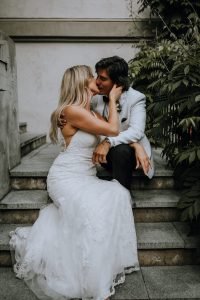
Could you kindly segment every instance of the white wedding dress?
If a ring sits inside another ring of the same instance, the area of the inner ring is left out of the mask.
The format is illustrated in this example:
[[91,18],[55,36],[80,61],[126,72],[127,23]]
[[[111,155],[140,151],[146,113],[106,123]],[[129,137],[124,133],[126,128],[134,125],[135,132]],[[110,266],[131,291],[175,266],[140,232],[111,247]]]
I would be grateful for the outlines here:
[[139,269],[136,236],[129,191],[116,180],[109,181],[97,179],[95,166],[92,162],[92,154],[99,139],[94,135],[78,130],[72,138],[69,146],[58,155],[50,169],[47,179],[48,192],[53,202],[41,209],[38,219],[33,226],[18,228],[11,233],[10,247],[15,251],[15,261],[14,270],[18,278],[23,278],[33,292],[41,299],[63,300],[77,298],[97,300],[102,300],[114,294],[116,285],[125,281],[125,274]]

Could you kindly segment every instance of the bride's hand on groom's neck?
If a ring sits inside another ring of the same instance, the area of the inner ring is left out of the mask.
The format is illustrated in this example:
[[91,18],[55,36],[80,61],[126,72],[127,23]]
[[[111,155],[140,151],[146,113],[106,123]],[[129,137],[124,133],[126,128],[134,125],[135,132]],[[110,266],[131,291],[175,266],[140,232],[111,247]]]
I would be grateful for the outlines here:
[[57,126],[61,129],[65,128],[64,127],[67,123],[67,122],[63,113],[61,113],[60,116],[57,121]]

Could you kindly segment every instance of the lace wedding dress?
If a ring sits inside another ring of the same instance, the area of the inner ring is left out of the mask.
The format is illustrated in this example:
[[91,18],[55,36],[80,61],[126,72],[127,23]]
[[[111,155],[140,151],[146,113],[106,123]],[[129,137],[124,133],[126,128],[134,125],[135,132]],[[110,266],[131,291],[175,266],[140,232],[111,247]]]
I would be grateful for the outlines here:
[[129,192],[115,180],[111,181],[101,180],[96,177],[96,169],[91,159],[94,149],[98,142],[97,136],[78,130],[72,138],[69,146],[58,155],[50,169],[47,179],[48,192],[53,202],[41,209],[38,219],[33,226],[18,228],[11,233],[10,247],[15,251],[15,261],[14,270],[18,278],[23,278],[33,292],[41,299],[63,300],[77,298],[97,300],[102,300],[115,293],[114,286],[125,281],[125,274],[139,269],[136,236]]

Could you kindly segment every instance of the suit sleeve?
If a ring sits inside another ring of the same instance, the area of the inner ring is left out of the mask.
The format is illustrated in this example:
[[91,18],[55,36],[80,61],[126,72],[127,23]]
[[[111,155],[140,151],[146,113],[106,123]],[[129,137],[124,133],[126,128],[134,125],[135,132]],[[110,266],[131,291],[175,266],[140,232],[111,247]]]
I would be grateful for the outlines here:
[[128,129],[120,133],[118,136],[114,137],[110,137],[108,138],[111,144],[111,147],[116,146],[120,144],[128,144],[132,142],[137,142],[143,138],[145,133],[146,117],[146,98],[144,97],[141,99],[135,104],[131,106],[130,116],[130,120]]

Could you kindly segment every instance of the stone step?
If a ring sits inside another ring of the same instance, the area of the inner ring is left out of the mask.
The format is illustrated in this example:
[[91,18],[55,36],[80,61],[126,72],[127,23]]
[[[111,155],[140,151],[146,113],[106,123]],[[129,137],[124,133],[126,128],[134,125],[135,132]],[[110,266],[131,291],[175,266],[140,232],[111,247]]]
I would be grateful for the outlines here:
[[27,132],[27,123],[25,122],[20,122],[19,125],[19,130],[20,134]]
[[180,218],[180,210],[177,209],[177,204],[179,200],[180,196],[179,192],[171,189],[167,190],[158,189],[154,190],[133,190],[134,198],[133,200],[134,204],[134,210],[133,208],[135,220],[137,222],[169,222],[178,221]]
[[[159,300],[165,299],[182,300],[195,300],[200,299],[200,286],[199,282],[200,274],[200,266],[188,265],[186,266],[165,266],[141,267],[140,271],[135,272],[126,276],[126,280],[123,284],[116,287],[115,295],[111,297],[112,300]],[[1,300],[37,300],[36,296],[31,292],[23,281],[16,278],[12,268],[0,268]]]
[[21,156],[24,156],[34,150],[38,148],[46,143],[46,134],[30,133],[26,132],[21,134],[20,135],[20,140],[21,152]]
[[[21,159],[21,164],[17,166],[10,171],[11,179],[11,185],[12,189],[20,190],[23,189],[46,189],[46,179],[48,171],[54,160],[59,153],[59,147],[49,144],[45,144],[45,145],[33,151]],[[153,151],[155,163],[155,176],[150,180],[139,171],[133,173],[132,188],[135,189],[172,189],[174,185],[173,173],[171,169],[167,166],[164,160],[160,157],[161,149],[154,150]],[[102,179],[111,179],[111,175],[106,171],[102,168],[97,168],[97,175]]]
[[[158,222],[179,221],[179,211],[175,208],[179,198],[179,192],[172,190],[146,190],[142,191],[140,190],[134,190],[134,204],[133,208],[134,216],[136,222]],[[0,223],[33,223],[37,219],[40,208],[50,202],[50,199],[48,198],[47,191],[43,190],[23,190],[21,191],[12,191],[3,198],[0,202]]]
[[[197,248],[199,245],[199,241],[198,237],[190,236],[186,236],[189,229],[188,224],[179,222],[164,222],[162,223],[136,223],[136,229],[138,246],[139,260],[141,266],[151,266],[158,265],[156,266],[169,265],[176,265],[199,264],[200,262],[198,257],[198,253]],[[11,266],[11,259],[9,245],[9,232],[10,232],[20,225],[14,224],[0,224],[0,266]],[[21,226],[27,226],[29,225],[22,224]]]

